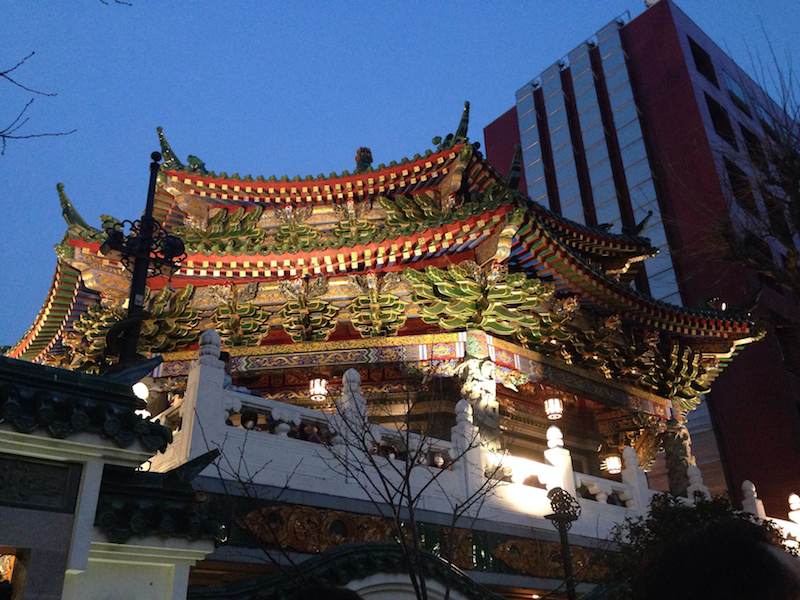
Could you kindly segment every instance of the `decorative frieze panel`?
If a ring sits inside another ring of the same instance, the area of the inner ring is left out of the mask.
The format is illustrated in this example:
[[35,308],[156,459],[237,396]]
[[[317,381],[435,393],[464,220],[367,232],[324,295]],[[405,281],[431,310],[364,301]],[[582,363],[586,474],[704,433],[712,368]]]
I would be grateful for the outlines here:
[[81,464],[61,463],[28,458],[20,456],[0,454],[0,505],[11,506],[37,510],[70,513],[74,511],[81,474]]

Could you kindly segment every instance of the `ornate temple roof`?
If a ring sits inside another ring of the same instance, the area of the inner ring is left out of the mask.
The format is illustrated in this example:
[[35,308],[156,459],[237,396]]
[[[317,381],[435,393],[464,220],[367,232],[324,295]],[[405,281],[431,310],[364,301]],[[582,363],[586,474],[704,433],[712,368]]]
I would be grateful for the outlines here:
[[[160,128],[158,134],[164,158],[156,192],[156,218],[186,242],[188,257],[170,280],[159,276],[150,281],[154,312],[150,350],[163,353],[192,346],[201,325],[226,328],[233,314],[238,327],[248,322],[248,333],[231,337],[228,344],[263,344],[271,327],[282,327],[294,341],[328,339],[340,318],[349,318],[362,335],[397,334],[409,316],[449,330],[458,322],[469,328],[476,322],[452,317],[464,303],[442,308],[433,298],[448,286],[508,286],[490,272],[499,265],[508,271],[516,294],[534,294],[518,310],[532,312],[532,317],[501,317],[494,333],[519,338],[537,346],[550,339],[568,361],[584,352],[587,341],[563,350],[570,335],[596,340],[612,334],[598,324],[592,334],[573,324],[571,334],[556,334],[553,320],[570,316],[552,303],[572,296],[587,313],[587,323],[613,315],[644,336],[657,331],[668,346],[706,373],[717,372],[739,347],[761,335],[747,316],[667,305],[635,290],[631,282],[643,262],[658,252],[645,238],[569,221],[516,192],[521,161],[518,152],[506,177],[495,170],[467,137],[468,103],[455,133],[434,140],[434,150],[373,168],[370,150],[359,148],[354,171],[304,177],[254,177],[210,172],[196,155],[181,163]],[[127,294],[128,276],[120,264],[100,254],[104,231],[87,225],[59,186],[62,212],[69,227],[58,249],[60,260],[49,297],[33,326],[8,354],[33,360],[45,360],[58,343],[102,349],[103,323],[113,322],[121,313],[121,301]],[[319,330],[290,329],[288,313],[311,302],[320,310]],[[366,305],[391,316],[393,327],[369,326],[370,312]],[[397,295],[381,282],[394,272]],[[106,306],[86,308],[100,293]],[[438,320],[430,302],[449,316]],[[157,318],[172,319],[167,330],[157,323]],[[614,334],[620,341],[629,334],[617,328]],[[534,283],[551,291],[532,293]],[[373,282],[355,280],[367,274],[375,278]],[[433,296],[426,299],[425,286],[431,286]],[[473,265],[456,272],[455,265]],[[106,225],[116,220],[103,216]]]

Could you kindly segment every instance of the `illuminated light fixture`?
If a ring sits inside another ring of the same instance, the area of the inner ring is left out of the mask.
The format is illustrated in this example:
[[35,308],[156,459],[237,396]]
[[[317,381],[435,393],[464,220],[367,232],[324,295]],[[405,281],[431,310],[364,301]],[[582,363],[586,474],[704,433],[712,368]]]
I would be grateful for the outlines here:
[[564,403],[560,397],[552,397],[545,399],[544,404],[545,412],[549,420],[557,420],[562,418],[564,409]]
[[327,379],[321,378],[312,378],[309,383],[309,393],[310,399],[314,402],[323,402],[327,399],[328,393],[327,387],[328,383]]
[[546,433],[547,445],[549,449],[556,448],[563,448],[563,434],[559,428],[555,426],[550,426]]
[[601,465],[601,469],[607,471],[609,474],[614,475],[621,473],[622,469],[622,461],[621,457],[617,454],[609,454],[603,461]]
[[791,494],[788,499],[790,511],[788,514],[790,520],[800,525],[800,496],[797,494]]
[[135,396],[141,400],[146,401],[149,396],[149,388],[145,383],[140,381],[136,383],[132,386],[132,390]]
[[258,415],[253,411],[248,411],[241,413],[240,419],[242,427],[248,430],[253,430],[257,423],[258,419]]

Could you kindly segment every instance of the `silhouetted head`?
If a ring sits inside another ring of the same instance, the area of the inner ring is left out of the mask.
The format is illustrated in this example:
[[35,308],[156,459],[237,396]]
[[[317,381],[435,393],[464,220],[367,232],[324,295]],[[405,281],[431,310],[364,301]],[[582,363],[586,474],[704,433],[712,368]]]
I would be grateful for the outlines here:
[[789,556],[771,539],[763,528],[755,524],[742,521],[728,521],[710,524],[672,541],[655,554],[644,559],[641,571],[632,583],[633,598],[652,600],[673,600],[678,597],[687,600],[722,600],[745,599],[800,600],[800,560]]

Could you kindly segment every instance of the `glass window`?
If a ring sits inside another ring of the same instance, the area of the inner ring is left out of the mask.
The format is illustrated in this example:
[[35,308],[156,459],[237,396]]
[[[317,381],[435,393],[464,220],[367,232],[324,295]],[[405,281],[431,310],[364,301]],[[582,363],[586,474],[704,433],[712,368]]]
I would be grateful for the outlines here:
[[740,123],[739,125],[750,159],[754,166],[763,172],[768,172],[769,168],[763,146],[761,140],[751,131]]
[[528,112],[534,108],[534,104],[533,95],[529,94],[517,101],[517,110],[520,115],[524,114]]
[[658,299],[664,302],[675,305],[682,305],[682,300],[678,291],[668,296]]
[[616,112],[620,108],[626,105],[634,100],[632,89],[628,81],[626,81],[614,89],[609,88],[608,93],[612,111]]
[[731,192],[737,203],[742,207],[752,214],[757,215],[758,212],[752,186],[748,177],[739,167],[727,158],[724,158],[725,167],[728,175]]
[[614,121],[616,128],[620,128],[634,120],[638,119],[638,110],[634,102],[630,100],[629,104],[616,106],[613,111]]
[[646,227],[642,231],[641,235],[648,238],[653,246],[659,248],[663,248],[667,246],[667,239],[665,230],[663,224],[660,220],[655,220],[658,215],[654,214],[648,222]]
[[634,205],[633,208],[634,221],[638,224],[652,211],[652,216],[647,220],[646,226],[649,226],[652,221],[660,219],[660,210],[657,201],[653,201],[645,204]]
[[729,96],[735,105],[743,112],[751,117],[751,113],[746,93],[738,81],[731,75],[727,72],[723,70],[723,76],[728,93]]
[[717,134],[735,149],[738,149],[734,131],[727,112],[722,106],[707,94],[704,94],[714,128]]
[[621,153],[623,165],[627,167],[647,158],[646,150],[643,143],[640,139],[621,149]]
[[544,176],[544,169],[542,160],[538,159],[533,162],[527,166],[526,171],[526,180],[534,181],[539,178]]
[[785,208],[787,204],[786,200],[778,197],[765,188],[761,190],[768,216],[771,233],[785,244],[787,243],[791,244],[792,235],[788,227],[785,212]]
[[620,148],[623,148],[637,140],[642,139],[642,134],[640,126],[637,120],[634,120],[618,129],[617,130],[617,137]]
[[656,192],[652,180],[649,179],[629,189],[630,200],[634,208],[651,204],[657,200]]
[[[602,160],[608,160],[608,154],[604,139],[601,139],[586,149],[585,153],[587,165],[591,167]],[[588,143],[588,136],[584,136],[584,144]],[[602,130],[599,131],[602,137]],[[596,130],[600,128],[595,128]]]
[[634,165],[626,166],[625,171],[626,179],[629,187],[633,187],[646,179],[652,179],[652,175],[650,169],[648,161],[645,159]]
[[698,72],[702,75],[715,86],[719,87],[717,78],[710,55],[702,48],[690,37],[688,39],[695,66]]
[[616,48],[610,49],[606,52],[604,51],[608,48],[604,48],[602,59],[603,69],[605,73],[609,73],[614,70],[625,64],[625,55],[621,48]]
[[592,166],[590,170],[590,176],[593,181],[603,181],[613,176],[611,168],[609,161],[602,161]]
[[548,122],[548,126],[552,136],[555,131],[567,124],[565,111],[561,109],[549,114],[547,118]]
[[605,79],[607,90],[615,89],[624,83],[629,81],[629,77],[627,69],[624,64],[615,67],[612,71],[607,65],[604,65],[605,69]]
[[777,129],[773,113],[760,104],[756,104],[756,112],[759,120],[765,132],[773,138],[777,140]]
[[[530,129],[523,131],[521,135],[521,143],[524,149],[528,149],[533,147],[534,145],[538,145],[539,141],[538,129],[534,128],[530,128]],[[536,151],[537,155],[539,152],[537,149]]]
[[520,130],[528,129],[532,127],[536,127],[537,122],[535,110],[521,115],[518,118]]
[[[599,143],[605,146],[605,133],[601,123],[597,122],[583,128],[582,134],[583,142],[585,147],[591,146],[594,147]],[[587,161],[592,162],[597,158],[590,160],[587,157]]]
[[606,202],[601,205],[596,206],[595,210],[598,223],[610,223],[620,221],[621,217],[618,204],[615,196],[612,196],[611,200]]
[[668,297],[678,292],[678,289],[674,272],[671,268],[667,270],[653,275],[649,279],[651,294],[655,299],[660,299]]
[[592,191],[594,200],[597,205],[607,202],[616,202],[616,190],[613,178],[609,178],[599,183],[592,186]]

